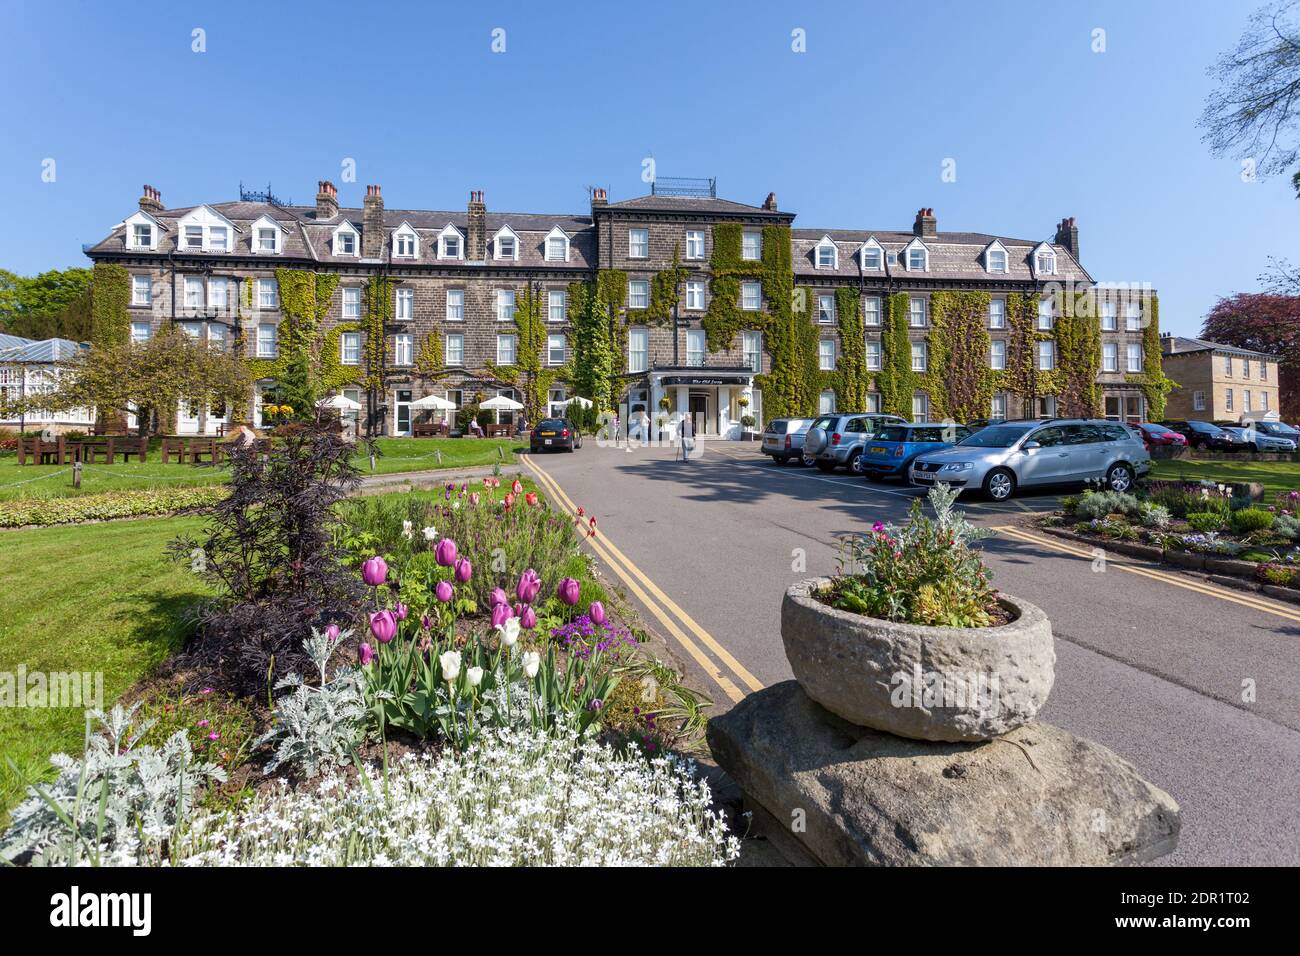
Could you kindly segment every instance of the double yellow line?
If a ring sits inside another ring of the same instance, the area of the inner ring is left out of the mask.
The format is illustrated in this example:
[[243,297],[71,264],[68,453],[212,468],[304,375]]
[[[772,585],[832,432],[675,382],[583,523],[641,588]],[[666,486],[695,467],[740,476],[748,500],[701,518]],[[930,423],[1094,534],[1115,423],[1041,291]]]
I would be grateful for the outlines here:
[[[1300,622],[1300,610],[1252,596],[1247,593],[1222,588],[1185,577],[1126,562],[1106,554],[1107,567],[1115,567],[1126,572],[1296,622]],[[1088,560],[1096,559],[1095,550],[1069,544],[1035,535],[1015,526],[991,526],[993,530],[1010,538]],[[1105,550],[1099,542],[1097,549]]]
[[[731,674],[751,691],[761,690],[763,686],[742,664],[615,546],[602,531],[586,539],[594,551],[707,674],[734,703],[742,700],[746,692],[732,680]],[[578,521],[577,507],[557,482],[525,453],[519,457],[532,472],[555,506]]]

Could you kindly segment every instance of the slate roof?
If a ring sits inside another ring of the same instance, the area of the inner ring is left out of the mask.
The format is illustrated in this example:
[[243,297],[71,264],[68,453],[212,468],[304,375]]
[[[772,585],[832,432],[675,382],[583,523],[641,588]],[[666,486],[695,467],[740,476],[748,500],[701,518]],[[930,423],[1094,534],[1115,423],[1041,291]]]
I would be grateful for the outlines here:
[[[86,346],[69,340],[58,338],[39,340],[22,339],[15,336],[0,336],[0,363],[26,363],[30,364],[51,363],[70,358]],[[4,347],[5,340],[18,339],[22,344]]]
[[[1178,336],[1162,336],[1161,342],[1162,354],[1166,357],[1210,351],[1255,358],[1276,359],[1276,356],[1266,353],[1234,346],[1211,342],[1203,339]],[[1171,345],[1177,346],[1171,352]]]
[[695,212],[766,217],[780,219],[793,219],[794,213],[767,209],[720,198],[658,195],[653,194],[608,204],[605,208],[618,211],[640,211]]

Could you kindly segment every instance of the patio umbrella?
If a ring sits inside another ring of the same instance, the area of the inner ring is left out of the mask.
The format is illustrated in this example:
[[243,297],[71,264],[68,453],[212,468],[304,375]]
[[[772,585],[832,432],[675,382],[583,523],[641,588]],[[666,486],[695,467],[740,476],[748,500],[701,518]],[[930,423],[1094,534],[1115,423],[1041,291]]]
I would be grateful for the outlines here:
[[363,408],[360,403],[345,396],[341,395],[335,395],[317,402],[317,407],[336,409],[342,411],[359,411]]
[[[433,409],[445,412],[453,411],[457,408],[456,404],[450,400],[433,395],[429,395],[412,402],[410,406],[414,409]],[[444,422],[447,422],[448,417],[445,413],[442,417]]]
[[481,403],[479,408],[493,410],[495,414],[495,419],[499,423],[501,410],[516,411],[524,409],[523,404],[504,396],[499,395]]
[[591,400],[578,396],[574,396],[574,397],[560,404],[568,405],[576,403],[585,408],[592,407],[593,403]]

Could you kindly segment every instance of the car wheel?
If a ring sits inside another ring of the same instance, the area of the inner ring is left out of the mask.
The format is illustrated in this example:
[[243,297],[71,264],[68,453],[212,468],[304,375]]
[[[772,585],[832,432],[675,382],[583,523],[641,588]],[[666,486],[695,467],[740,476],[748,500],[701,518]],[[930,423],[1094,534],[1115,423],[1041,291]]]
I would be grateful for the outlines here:
[[818,460],[816,461],[816,467],[820,470],[827,473],[833,472],[837,465],[832,461]]
[[1134,473],[1128,465],[1120,463],[1112,466],[1106,473],[1106,484],[1110,491],[1120,493],[1127,493],[1132,489],[1134,480]]
[[988,474],[983,483],[983,490],[986,496],[994,501],[1000,502],[1010,499],[1014,493],[1016,485],[1016,480],[1013,473],[1005,469],[995,469]]
[[805,455],[801,454],[798,459],[800,466],[805,468],[813,466],[815,464],[815,460],[810,458]]
[[852,474],[860,476],[864,474],[864,468],[861,451],[853,454],[848,463],[849,470]]

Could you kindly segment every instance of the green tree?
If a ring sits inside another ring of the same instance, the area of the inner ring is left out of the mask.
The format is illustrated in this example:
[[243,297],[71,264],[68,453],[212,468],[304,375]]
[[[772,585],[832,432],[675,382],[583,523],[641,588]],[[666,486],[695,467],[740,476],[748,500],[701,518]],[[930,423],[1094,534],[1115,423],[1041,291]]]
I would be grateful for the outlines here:
[[89,290],[91,282],[91,269],[72,268],[65,270],[50,270],[33,277],[23,277],[0,269],[0,329],[8,333],[34,339],[62,337],[80,341],[89,337]]

